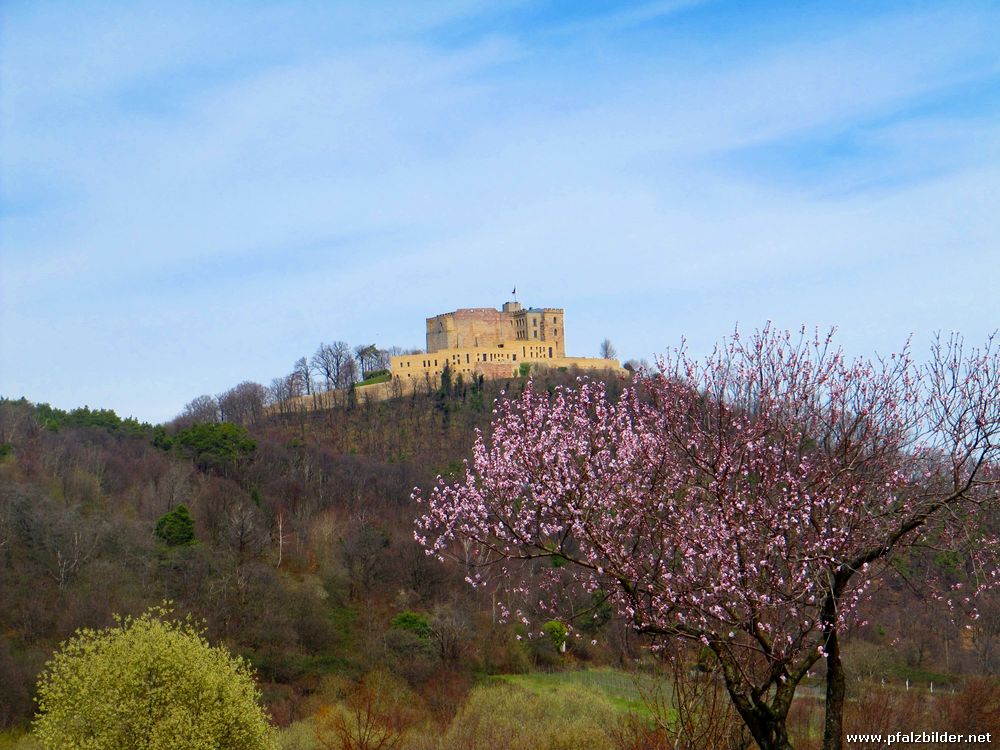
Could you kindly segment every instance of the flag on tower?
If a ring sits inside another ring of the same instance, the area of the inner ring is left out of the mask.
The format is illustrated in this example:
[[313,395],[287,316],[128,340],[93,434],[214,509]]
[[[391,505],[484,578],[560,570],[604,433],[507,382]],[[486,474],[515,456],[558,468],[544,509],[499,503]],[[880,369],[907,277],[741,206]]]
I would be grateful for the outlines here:
[[512,291],[512,295],[516,295],[516,287],[515,285]]

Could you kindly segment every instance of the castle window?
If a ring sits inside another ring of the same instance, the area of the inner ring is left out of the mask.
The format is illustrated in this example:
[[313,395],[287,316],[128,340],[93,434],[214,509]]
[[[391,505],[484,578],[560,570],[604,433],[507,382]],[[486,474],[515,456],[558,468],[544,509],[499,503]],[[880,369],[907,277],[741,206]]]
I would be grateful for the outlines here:
[[553,349],[554,348],[550,347],[548,349],[548,357],[551,358],[553,357]]
[[538,333],[536,329],[534,332],[533,330],[533,338],[538,338]]
[[517,361],[517,357],[516,353],[512,355],[513,361]]
[[467,352],[466,357],[466,363],[468,364],[470,361],[470,356]]

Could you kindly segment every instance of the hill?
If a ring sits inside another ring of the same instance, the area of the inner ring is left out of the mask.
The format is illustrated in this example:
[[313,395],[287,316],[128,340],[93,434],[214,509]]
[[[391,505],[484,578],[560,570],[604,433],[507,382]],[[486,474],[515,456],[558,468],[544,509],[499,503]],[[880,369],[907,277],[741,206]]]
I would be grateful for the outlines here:
[[[138,613],[164,599],[206,621],[209,635],[250,658],[267,684],[266,696],[279,723],[295,717],[298,704],[331,672],[357,677],[378,664],[389,666],[417,686],[468,680],[471,672],[526,669],[534,657],[493,616],[493,604],[465,584],[463,571],[428,558],[413,539],[411,489],[460,472],[476,431],[488,427],[492,401],[507,388],[521,389],[526,381],[476,383],[374,404],[366,400],[323,411],[268,415],[251,424],[175,424],[157,427],[121,419],[110,410],[65,412],[23,401],[0,401],[0,598],[0,727],[23,723],[31,716],[35,676],[54,648],[77,628],[109,626],[113,613]],[[195,539],[185,545],[156,534],[164,519],[183,505],[191,513]],[[430,622],[433,634],[425,638],[391,622],[409,610]],[[555,371],[539,388],[570,376]]]
[[[240,424],[179,420],[159,428],[121,419],[110,410],[64,412],[25,401],[0,401],[0,599],[0,729],[29,721],[36,675],[54,648],[77,628],[110,626],[114,612],[137,614],[165,600],[205,621],[209,637],[248,657],[259,671],[270,710],[279,726],[310,716],[316,709],[316,696],[338,691],[330,680],[354,681],[376,669],[386,670],[420,696],[429,714],[447,722],[477,675],[563,668],[570,664],[623,665],[648,657],[645,645],[605,611],[581,624],[566,656],[549,639],[498,620],[496,598],[466,585],[465,570],[430,559],[413,539],[412,488],[459,476],[477,430],[488,430],[493,401],[527,387],[527,381],[517,379],[454,385],[387,401],[351,400],[322,411],[297,410],[259,415]],[[940,685],[966,674],[995,674],[1000,668],[1000,634],[993,619],[974,632],[959,629],[936,610],[915,602],[903,584],[894,584],[891,594],[851,645],[852,667],[865,676]],[[535,379],[534,388],[549,389],[574,377],[554,369]],[[607,387],[618,390],[623,381],[611,378]]]

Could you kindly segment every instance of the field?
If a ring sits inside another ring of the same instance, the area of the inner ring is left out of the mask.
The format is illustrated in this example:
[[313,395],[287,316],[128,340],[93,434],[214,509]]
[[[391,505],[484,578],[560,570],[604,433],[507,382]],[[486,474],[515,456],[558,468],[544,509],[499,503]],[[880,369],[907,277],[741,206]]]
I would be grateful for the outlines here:
[[563,689],[569,686],[583,687],[600,693],[614,706],[622,712],[630,712],[642,715],[650,715],[647,700],[659,690],[667,689],[666,684],[649,675],[632,673],[610,668],[596,668],[563,672],[536,672],[524,674],[504,675],[492,679],[506,682],[522,687],[538,694],[557,694]]

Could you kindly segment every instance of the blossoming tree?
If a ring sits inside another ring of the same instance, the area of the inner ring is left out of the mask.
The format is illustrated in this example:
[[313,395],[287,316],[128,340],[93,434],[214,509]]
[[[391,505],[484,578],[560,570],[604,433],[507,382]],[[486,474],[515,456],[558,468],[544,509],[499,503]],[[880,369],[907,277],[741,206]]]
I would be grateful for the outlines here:
[[908,350],[880,360],[848,359],[829,337],[783,334],[767,328],[745,339],[736,333],[701,361],[680,348],[665,358],[654,375],[638,378],[615,400],[600,382],[581,380],[577,386],[544,394],[528,386],[519,398],[497,401],[489,437],[479,435],[464,480],[414,493],[425,509],[417,521],[417,538],[433,554],[477,561],[468,581],[480,586],[497,566],[512,574],[520,566],[546,578],[553,608],[569,579],[593,594],[603,593],[638,631],[700,641],[717,658],[731,701],[760,748],[789,748],[786,719],[797,686],[818,661],[825,660],[827,680],[824,748],[841,748],[845,679],[841,658],[841,635],[856,622],[859,603],[872,594],[895,553],[929,543],[966,552],[966,586],[940,584],[935,590],[954,607],[973,611],[975,594],[998,583],[998,541],[984,512],[998,499],[996,461],[1000,431],[1000,356],[992,343],[969,352],[958,337],[936,342],[928,363],[916,364]]

